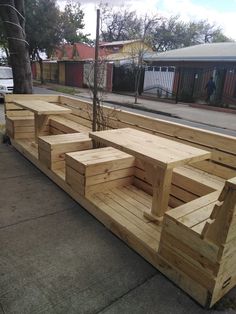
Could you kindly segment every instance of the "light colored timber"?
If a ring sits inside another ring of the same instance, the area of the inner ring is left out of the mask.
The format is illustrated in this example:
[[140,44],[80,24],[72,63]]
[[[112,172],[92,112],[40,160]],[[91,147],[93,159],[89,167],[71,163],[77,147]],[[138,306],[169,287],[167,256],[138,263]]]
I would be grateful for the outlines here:
[[44,136],[38,138],[39,160],[46,165],[51,169],[58,169],[64,167],[65,153],[89,149],[93,148],[92,147],[92,142],[88,135],[83,133],[71,133],[67,134],[63,134]]
[[[120,186],[113,186],[111,181],[88,186],[89,192],[86,196],[79,194],[65,182],[65,168],[50,170],[38,161],[37,145],[32,145],[32,139],[12,140],[14,146],[99,220],[103,222],[107,227],[189,294],[203,306],[210,307],[236,284],[235,256],[236,252],[236,215],[231,214],[234,203],[233,193],[234,181],[228,180],[225,185],[225,179],[234,174],[235,167],[234,138],[209,132],[188,127],[184,127],[160,120],[134,116],[118,110],[116,115],[112,115],[112,126],[121,124],[143,130],[149,133],[158,134],[163,138],[174,139],[178,143],[192,144],[198,148],[212,152],[212,160],[217,162],[217,167],[207,166],[209,161],[196,163],[196,168],[192,165],[177,167],[173,172],[169,202],[169,206],[178,206],[173,209],[169,208],[164,215],[163,225],[155,225],[142,215],[150,205],[152,197],[152,178],[136,163],[136,169],[133,177],[118,179],[123,181]],[[90,104],[62,96],[64,106],[76,109],[74,122],[88,118],[88,111]],[[232,216],[225,225],[219,229],[224,232],[213,232],[214,237],[207,237],[204,230],[208,226],[213,226],[222,207]],[[93,169],[99,172],[107,170],[104,165]],[[224,185],[230,188],[230,193],[221,189]],[[81,119],[76,120],[80,111]],[[14,108],[9,113],[14,114]],[[18,130],[25,125],[19,125]],[[150,191],[145,194],[144,189]],[[92,158],[96,158],[96,153]],[[108,160],[104,159],[104,164]],[[134,183],[140,187],[135,187]]]
[[147,173],[147,174],[151,181],[153,190],[153,200],[151,210],[145,213],[145,216],[150,218],[151,221],[161,222],[164,214],[168,209],[169,200],[172,178],[173,167],[175,167],[205,159],[210,157],[210,153],[206,151],[185,145],[177,143],[173,141],[128,128],[123,129],[95,132],[90,132],[90,137],[99,143],[115,147],[132,155],[141,160]]
[[100,206],[105,203],[99,199],[96,203],[94,196],[93,202],[87,198],[84,197],[72,190],[65,182],[62,175],[58,175],[45,167],[38,161],[36,152],[33,154],[33,149],[29,143],[24,140],[18,143],[13,140],[12,142],[15,147],[41,170],[78,202],[115,234],[145,258],[189,294],[203,306],[209,306],[209,291],[190,277],[171,264],[157,253],[156,254],[155,240],[151,240],[141,229],[120,215],[118,211],[114,211],[107,205]]
[[134,174],[134,157],[129,155],[114,148],[99,148],[101,149],[96,149],[79,152],[70,153],[66,154],[66,180],[68,184],[77,191],[86,195],[93,191],[97,191],[97,187],[100,189],[99,185],[103,185],[109,182],[114,186],[123,185],[123,179],[132,178]]
[[29,110],[38,115],[45,115],[58,114],[62,114],[71,113],[71,110],[67,108],[64,108],[60,106],[50,103],[47,102],[43,100],[15,100],[14,103],[19,106],[25,109]]
[[88,127],[77,123],[72,120],[67,118],[63,116],[57,116],[53,115],[51,116],[50,117],[50,126],[58,129],[66,133],[83,132],[88,132],[92,129]]

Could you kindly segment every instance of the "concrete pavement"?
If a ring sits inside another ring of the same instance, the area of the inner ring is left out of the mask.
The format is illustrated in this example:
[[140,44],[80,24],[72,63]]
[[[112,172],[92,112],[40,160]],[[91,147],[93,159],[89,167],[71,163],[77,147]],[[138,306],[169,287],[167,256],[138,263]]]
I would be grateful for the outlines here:
[[236,305],[236,289],[232,290],[213,310],[207,311],[202,308],[143,259],[112,234],[101,224],[29,162],[10,146],[0,144],[0,286],[0,314],[65,313],[102,313],[106,314],[115,313],[144,313],[176,314],[183,313],[212,313],[217,314],[235,313]]

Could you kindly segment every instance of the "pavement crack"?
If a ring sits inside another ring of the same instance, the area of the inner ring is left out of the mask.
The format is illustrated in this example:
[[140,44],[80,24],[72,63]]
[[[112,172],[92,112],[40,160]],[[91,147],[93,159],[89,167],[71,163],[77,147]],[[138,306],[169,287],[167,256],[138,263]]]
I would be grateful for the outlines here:
[[0,310],[4,313],[2,314],[6,314],[6,312],[4,310],[2,303],[0,303]]
[[76,204],[69,208],[64,209],[59,211],[55,211],[55,212],[43,215],[22,220],[15,223],[3,226],[0,227],[0,231],[1,230],[14,226],[30,221],[36,220],[42,218],[52,216],[57,214],[60,213],[70,210],[72,210],[78,205]]
[[[27,177],[32,178],[32,175],[26,174],[21,174],[23,175],[12,176],[6,177],[2,177],[1,176],[0,181],[3,180],[9,179],[13,179],[21,177]],[[40,175],[36,174],[33,176],[37,176],[36,177]]]
[[148,277],[141,282],[137,285],[134,287],[130,289],[118,297],[113,300],[108,304],[98,311],[94,313],[96,314],[102,314],[104,311],[105,310],[112,306],[114,304],[121,299],[130,293],[143,285],[150,280],[156,276],[156,273]]

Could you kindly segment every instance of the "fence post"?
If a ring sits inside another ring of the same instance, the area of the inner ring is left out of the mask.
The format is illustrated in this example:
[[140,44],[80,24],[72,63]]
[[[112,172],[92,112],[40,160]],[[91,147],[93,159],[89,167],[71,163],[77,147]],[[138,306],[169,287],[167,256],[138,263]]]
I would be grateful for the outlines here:
[[178,100],[179,94],[180,85],[181,75],[181,67],[179,67],[178,70],[178,74],[179,74],[177,87],[176,96],[175,102],[177,105],[179,98]]

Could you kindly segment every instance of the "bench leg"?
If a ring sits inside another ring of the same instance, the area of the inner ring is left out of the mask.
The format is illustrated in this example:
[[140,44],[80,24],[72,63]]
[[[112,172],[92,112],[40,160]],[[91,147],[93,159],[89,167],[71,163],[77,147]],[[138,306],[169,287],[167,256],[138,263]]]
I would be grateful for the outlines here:
[[153,187],[153,192],[152,207],[150,212],[145,212],[144,215],[147,218],[153,221],[160,222],[162,221],[164,214],[167,211],[168,207],[171,186],[173,169],[164,169],[150,165],[145,164],[145,170],[147,174],[151,180]]
[[49,121],[49,117],[46,115],[42,115],[34,114],[35,120],[35,143],[38,143],[38,136],[43,135],[45,135],[45,132],[47,129]]

